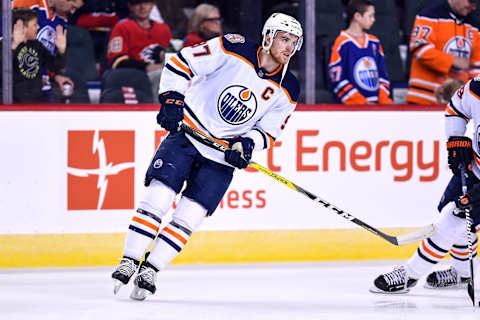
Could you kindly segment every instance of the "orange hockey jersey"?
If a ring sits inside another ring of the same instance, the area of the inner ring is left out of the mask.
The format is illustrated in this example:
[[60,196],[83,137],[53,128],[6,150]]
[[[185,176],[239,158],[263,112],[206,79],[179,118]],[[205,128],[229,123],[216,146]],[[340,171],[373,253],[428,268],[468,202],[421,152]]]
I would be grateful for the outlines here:
[[[407,98],[407,103],[424,104],[436,104],[434,91],[448,78],[454,78],[466,81],[480,72],[480,37],[478,28],[474,26],[470,17],[460,17],[453,12],[447,1],[443,0],[420,12],[416,17],[410,40],[410,52],[412,56],[412,61]],[[453,66],[454,56],[462,57],[470,61],[470,69],[466,71],[457,70]]]

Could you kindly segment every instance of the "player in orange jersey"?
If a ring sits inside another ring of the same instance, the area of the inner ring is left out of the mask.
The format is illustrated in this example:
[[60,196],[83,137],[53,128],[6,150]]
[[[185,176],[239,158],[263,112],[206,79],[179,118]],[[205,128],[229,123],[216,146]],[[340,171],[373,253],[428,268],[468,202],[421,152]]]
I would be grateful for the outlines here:
[[480,37],[478,28],[474,26],[470,13],[477,8],[477,0],[442,0],[420,12],[416,17],[410,40],[410,51],[412,55],[412,61],[407,98],[407,103],[418,104],[436,104],[435,91],[447,78],[458,79],[465,82],[480,72]]

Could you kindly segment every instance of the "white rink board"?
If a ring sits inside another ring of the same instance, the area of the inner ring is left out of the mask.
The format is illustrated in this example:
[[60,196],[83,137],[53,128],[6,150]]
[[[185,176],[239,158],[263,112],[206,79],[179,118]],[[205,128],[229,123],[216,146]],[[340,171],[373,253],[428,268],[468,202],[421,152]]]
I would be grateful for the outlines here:
[[[430,223],[437,215],[436,206],[450,177],[446,161],[443,115],[441,111],[427,112],[371,112],[312,111],[295,113],[289,121],[284,133],[280,138],[281,146],[273,149],[273,165],[282,167],[277,173],[375,227],[414,227]],[[17,112],[0,112],[0,145],[3,151],[0,160],[0,211],[2,215],[0,234],[76,233],[124,232],[134,209],[68,210],[68,173],[69,131],[131,131],[134,136],[134,208],[138,202],[143,190],[143,177],[155,149],[155,131],[160,130],[155,120],[155,112],[145,111],[57,111]],[[223,206],[204,222],[199,230],[255,230],[356,228],[353,224],[261,173],[237,172],[227,195],[231,200],[224,199]],[[324,169],[324,147],[333,141],[346,149],[345,170],[341,170],[338,148],[331,149],[329,153],[328,169]],[[254,161],[268,167],[267,151],[254,155]],[[106,188],[115,185],[108,175]],[[429,165],[437,154],[438,159],[434,165]],[[405,177],[406,181],[395,181],[396,177]],[[371,155],[365,155],[367,148],[371,148]],[[426,178],[433,181],[420,181]]]

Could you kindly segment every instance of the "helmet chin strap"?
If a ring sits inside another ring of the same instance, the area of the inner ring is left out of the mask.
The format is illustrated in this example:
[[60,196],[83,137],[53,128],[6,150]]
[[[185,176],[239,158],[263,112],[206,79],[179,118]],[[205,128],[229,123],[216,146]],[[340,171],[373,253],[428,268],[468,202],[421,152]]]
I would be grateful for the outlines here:
[[271,48],[273,44],[273,40],[277,32],[275,31],[273,35],[269,35],[270,39],[270,42],[267,46],[266,42],[266,38],[265,36],[262,42],[262,46],[266,53],[270,54],[270,48]]
[[[271,34],[269,34],[270,38],[270,42],[267,46],[266,41],[266,37],[264,38],[262,42],[262,46],[265,51],[267,54],[271,54],[270,51],[271,48],[273,44],[273,40],[277,32],[278,31],[274,31],[273,33],[273,37]],[[287,61],[283,66],[282,75],[279,85],[281,86],[283,80],[285,75],[288,68],[289,62],[291,58],[296,51],[296,47],[295,46],[292,53]]]
[[291,58],[289,58],[286,64],[284,64],[282,72],[282,76],[279,84],[281,87],[282,83],[282,82],[286,73],[290,59]]

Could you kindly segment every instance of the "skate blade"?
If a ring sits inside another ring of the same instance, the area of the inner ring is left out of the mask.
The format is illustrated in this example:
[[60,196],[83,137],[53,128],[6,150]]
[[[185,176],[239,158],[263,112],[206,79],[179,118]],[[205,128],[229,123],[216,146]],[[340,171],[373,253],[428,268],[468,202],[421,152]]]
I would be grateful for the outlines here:
[[397,291],[392,292],[386,291],[384,291],[374,286],[373,286],[369,288],[369,290],[371,293],[380,294],[392,295],[393,294],[405,294],[409,292],[411,290],[409,289],[404,289]]
[[424,288],[432,290],[454,290],[463,289],[467,288],[467,284],[465,283],[455,285],[451,286],[441,286],[443,287],[437,286],[437,287],[429,285],[430,284],[425,283],[424,286]]
[[145,300],[147,296],[151,295],[151,294],[148,290],[140,288],[136,286],[135,286],[130,296],[131,299],[141,301]]
[[120,281],[116,279],[114,279],[114,290],[113,288],[114,294],[117,294],[121,288],[124,284]]

